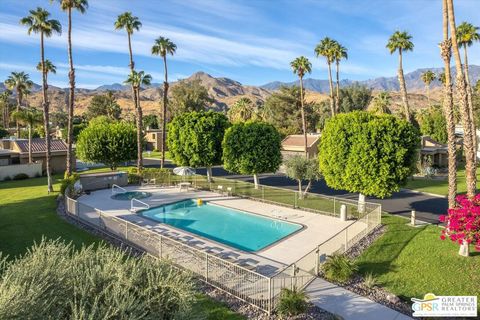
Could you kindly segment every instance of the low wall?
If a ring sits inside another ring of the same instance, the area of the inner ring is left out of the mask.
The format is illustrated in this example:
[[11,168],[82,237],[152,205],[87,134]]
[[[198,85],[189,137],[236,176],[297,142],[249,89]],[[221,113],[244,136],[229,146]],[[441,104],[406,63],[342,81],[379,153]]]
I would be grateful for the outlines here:
[[27,164],[10,165],[4,166],[0,166],[0,181],[4,180],[8,177],[12,179],[18,174],[24,173],[31,177],[41,176],[42,172],[42,162],[37,162],[39,163]]

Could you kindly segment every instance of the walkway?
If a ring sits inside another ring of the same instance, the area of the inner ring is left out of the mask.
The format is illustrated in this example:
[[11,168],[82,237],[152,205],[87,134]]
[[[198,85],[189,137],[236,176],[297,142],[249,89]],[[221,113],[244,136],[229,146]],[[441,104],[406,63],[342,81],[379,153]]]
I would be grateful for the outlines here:
[[345,320],[406,320],[412,318],[371,300],[321,279],[317,278],[306,288],[306,292],[309,297],[311,302],[323,309],[340,316]]

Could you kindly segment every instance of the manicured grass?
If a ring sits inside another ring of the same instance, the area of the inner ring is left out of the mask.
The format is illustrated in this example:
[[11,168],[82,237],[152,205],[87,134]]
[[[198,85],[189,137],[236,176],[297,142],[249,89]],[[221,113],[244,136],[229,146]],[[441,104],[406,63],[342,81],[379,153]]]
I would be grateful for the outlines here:
[[[143,152],[143,157],[146,158],[153,158],[160,159],[161,157],[161,152],[159,151],[151,151],[149,155],[148,152]],[[167,160],[171,159],[171,157],[168,151],[166,151],[165,154],[165,159]]]
[[[448,179],[443,180],[421,179],[416,179],[414,180],[409,180],[405,188],[423,192],[431,193],[444,196],[448,195]],[[457,170],[457,193],[466,193],[466,182],[465,171],[462,167]],[[477,180],[480,180],[480,171],[477,171]]]
[[[61,238],[72,242],[79,247],[83,244],[88,245],[98,241],[98,238],[68,223],[60,218],[56,212],[56,202],[57,192],[48,195],[45,177],[16,181],[0,182],[0,250],[4,255],[8,255],[12,258],[25,252],[35,241],[38,242],[44,237],[50,239],[54,239]],[[59,191],[59,184],[57,181],[54,186],[54,191]]]
[[[0,182],[0,252],[3,256],[7,255],[11,259],[24,253],[36,242],[40,241],[44,237],[48,239],[55,239],[60,238],[79,247],[101,241],[100,239],[62,220],[56,213],[56,202],[57,192],[48,195],[46,185],[46,177],[16,181]],[[221,303],[215,301],[206,296],[199,294],[198,300],[194,306],[195,314],[202,314],[206,320],[241,320],[245,318],[233,312]],[[54,191],[60,190],[58,180],[61,176],[55,176]],[[111,170],[106,167],[106,171]]]
[[409,221],[405,219],[385,214],[382,221],[387,225],[387,232],[370,247],[357,259],[361,273],[365,274],[371,272],[378,278],[383,287],[405,300],[410,302],[410,297],[422,298],[425,294],[430,292],[439,295],[480,295],[480,252],[471,251],[471,257],[463,257],[458,255],[459,246],[449,240],[442,241],[439,237],[441,231],[440,227],[431,225],[420,228],[415,228],[405,225]]

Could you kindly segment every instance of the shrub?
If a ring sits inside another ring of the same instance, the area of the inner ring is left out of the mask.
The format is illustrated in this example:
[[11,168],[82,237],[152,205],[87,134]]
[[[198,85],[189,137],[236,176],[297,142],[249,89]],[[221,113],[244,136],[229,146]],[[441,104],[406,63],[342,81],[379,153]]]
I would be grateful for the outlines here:
[[282,288],[280,295],[280,299],[277,308],[277,313],[283,317],[290,317],[298,315],[303,313],[307,311],[308,305],[306,295],[303,291],[299,291],[295,289],[291,290],[286,288]]
[[141,180],[142,182],[142,177],[140,173],[139,175],[137,168],[129,168],[127,172],[128,176],[128,184],[140,184]]
[[344,255],[338,254],[334,254],[329,256],[326,262],[322,266],[322,270],[326,279],[334,282],[344,283],[351,279],[352,275],[359,269],[355,262],[349,259]]
[[23,173],[18,173],[20,174],[16,174],[13,178],[13,180],[22,180],[29,179],[29,176],[27,174]]
[[65,176],[63,180],[62,178],[60,189],[60,193],[64,195],[67,188],[68,186],[70,191],[69,197],[70,196],[71,196],[73,191],[74,190],[72,190],[75,183],[80,178],[79,174],[75,173],[74,173],[69,176],[65,173]]
[[59,241],[43,241],[39,244],[32,247],[24,256],[9,262],[0,263],[0,319],[162,319],[167,320],[179,318],[183,315],[186,319],[195,298],[195,294],[192,277],[175,268],[170,262],[157,260],[144,255],[138,258],[127,256],[119,249],[104,245],[85,247],[78,251],[70,244],[66,244]]
[[367,273],[364,278],[364,285],[368,288],[372,288],[378,285],[378,279],[371,273]]
[[9,176],[7,176],[2,180],[5,181],[10,181],[13,179]]

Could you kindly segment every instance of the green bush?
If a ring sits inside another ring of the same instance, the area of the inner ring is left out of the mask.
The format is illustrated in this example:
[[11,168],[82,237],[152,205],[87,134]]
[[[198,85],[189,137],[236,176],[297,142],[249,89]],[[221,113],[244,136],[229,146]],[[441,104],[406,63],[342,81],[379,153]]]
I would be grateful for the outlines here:
[[282,288],[280,295],[280,299],[277,307],[277,311],[280,316],[285,317],[290,317],[298,315],[303,313],[307,311],[308,305],[306,294],[302,291],[297,291],[296,289],[292,290],[286,288]]
[[16,174],[13,178],[13,180],[22,180],[29,179],[29,176],[27,174],[23,173],[18,173],[20,174]]
[[139,175],[137,168],[132,168],[134,167],[130,168],[129,168],[127,172],[128,176],[128,184],[132,184],[137,185],[135,184],[140,184],[142,180],[142,177],[140,173]]
[[378,279],[370,272],[371,273],[367,273],[364,278],[364,285],[368,288],[372,288],[378,285]]
[[2,180],[5,181],[10,181],[13,179],[9,176],[7,176]]
[[104,245],[85,247],[78,251],[70,244],[66,244],[59,241],[44,241],[34,246],[25,255],[10,262],[0,261],[0,319],[159,319],[168,320],[182,318],[189,318],[190,308],[195,299],[194,282],[191,276],[177,269],[168,261],[157,260],[148,256],[136,257],[127,256],[119,249]]
[[[71,192],[73,191],[72,189],[76,181],[80,178],[79,174],[75,173],[74,173],[69,176],[65,173],[65,176],[63,180],[62,178],[60,189],[60,193],[64,195],[67,188],[68,187],[69,187]],[[70,192],[69,196],[72,194]]]
[[0,138],[8,137],[9,136],[9,132],[3,128],[0,128]]
[[322,266],[322,270],[326,279],[334,282],[344,283],[351,279],[351,278],[358,269],[358,267],[355,262],[349,259],[344,255],[338,254],[334,254],[329,256],[326,262]]
[[169,178],[172,173],[170,169],[164,168],[143,168],[140,174],[137,169],[132,167],[128,169],[128,184],[137,184],[141,183],[142,179],[156,179],[157,184],[168,182]]

